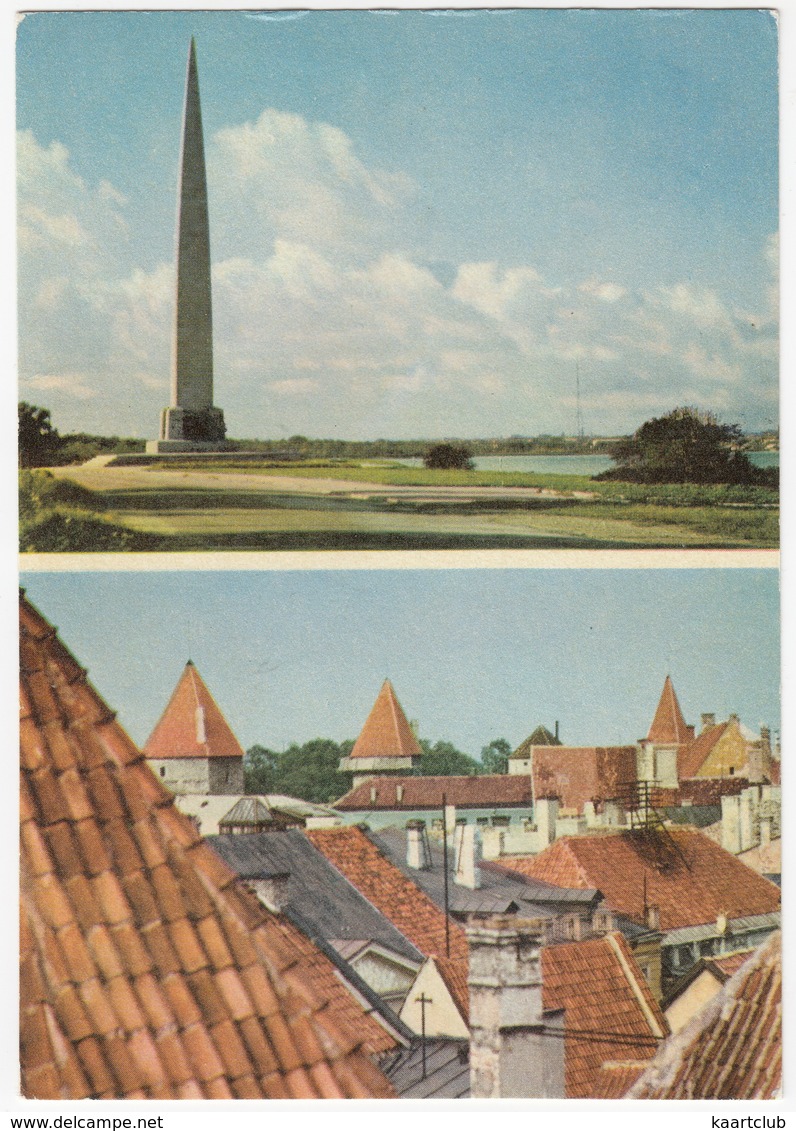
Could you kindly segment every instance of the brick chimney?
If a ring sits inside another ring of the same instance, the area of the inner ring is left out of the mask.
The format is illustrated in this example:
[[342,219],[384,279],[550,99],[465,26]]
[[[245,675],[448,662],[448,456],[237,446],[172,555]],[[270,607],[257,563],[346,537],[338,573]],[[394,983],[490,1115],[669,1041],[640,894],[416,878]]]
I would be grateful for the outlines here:
[[512,916],[495,916],[487,919],[470,918],[466,927],[470,958],[469,980],[470,994],[470,1078],[472,1099],[523,1098],[564,1098],[564,1073],[563,1011],[543,1013],[542,1002],[541,947],[545,930],[545,920],[519,919]]
[[425,821],[420,819],[413,819],[406,822],[407,838],[407,866],[416,870],[429,870],[431,866],[431,857]]

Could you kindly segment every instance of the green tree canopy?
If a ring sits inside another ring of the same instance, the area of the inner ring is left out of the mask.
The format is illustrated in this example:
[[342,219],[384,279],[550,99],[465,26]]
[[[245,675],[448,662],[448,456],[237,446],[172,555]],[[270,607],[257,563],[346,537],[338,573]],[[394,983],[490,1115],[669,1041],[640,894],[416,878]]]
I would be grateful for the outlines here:
[[483,774],[507,774],[509,757],[513,750],[505,738],[497,738],[482,748],[480,760]]
[[60,436],[52,424],[50,411],[23,401],[18,403],[19,462],[21,467],[25,468],[46,466],[54,460],[60,445]]
[[317,738],[301,745],[293,743],[284,752],[276,752],[256,744],[247,751],[244,763],[244,785],[247,793],[280,793],[314,802],[327,804],[346,793],[350,787],[350,777],[338,772],[339,760],[350,752],[352,742],[337,743],[330,739]]
[[427,469],[457,470],[471,470],[474,466],[469,449],[463,446],[458,446],[445,443],[440,443],[430,448],[424,456],[424,464]]
[[452,744],[446,741],[437,741],[433,746],[426,740],[422,739],[418,742],[422,750],[419,768],[415,772],[420,776],[442,776],[463,775],[472,776],[478,774],[480,769],[479,763],[467,754],[460,751]]
[[753,466],[740,449],[743,437],[739,426],[719,423],[715,415],[692,407],[680,407],[664,416],[647,421],[629,438],[621,441],[612,447],[611,453],[618,466],[595,478],[647,483],[719,483],[748,484],[769,481],[764,474]]

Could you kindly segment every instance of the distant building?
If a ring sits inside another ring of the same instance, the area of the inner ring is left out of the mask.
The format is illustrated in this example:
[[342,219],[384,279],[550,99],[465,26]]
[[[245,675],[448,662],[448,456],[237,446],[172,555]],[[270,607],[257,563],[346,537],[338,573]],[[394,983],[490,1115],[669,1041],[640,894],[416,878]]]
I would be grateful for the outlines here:
[[340,760],[340,772],[353,774],[353,788],[372,775],[397,774],[413,770],[420,758],[422,751],[399,702],[389,680],[385,680],[369,715],[349,755]]
[[375,828],[405,823],[408,818],[425,819],[433,830],[442,828],[444,803],[449,809],[448,822],[462,820],[480,825],[506,828],[531,822],[533,814],[533,798],[530,776],[495,775],[417,776],[368,776],[333,804],[352,823],[365,822]]
[[189,660],[162,715],[142,749],[155,775],[175,794],[210,794],[239,795],[244,793],[243,750],[193,663]]

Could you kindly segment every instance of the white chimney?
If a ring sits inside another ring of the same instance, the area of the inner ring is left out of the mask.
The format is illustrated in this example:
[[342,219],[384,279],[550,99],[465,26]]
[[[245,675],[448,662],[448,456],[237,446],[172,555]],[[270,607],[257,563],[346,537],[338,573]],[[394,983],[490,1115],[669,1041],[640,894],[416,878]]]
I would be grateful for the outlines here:
[[545,931],[545,920],[528,920],[506,915],[479,920],[472,917],[466,927],[469,950],[470,1026],[470,1095],[474,1099],[523,1098],[564,1098],[564,1067],[563,1012],[544,1013],[542,1002],[541,948]]
[[550,844],[556,839],[556,823],[558,816],[559,802],[557,797],[541,797],[536,799],[534,814],[535,823],[540,836],[541,841],[545,846]]
[[456,826],[455,841],[455,872],[454,879],[455,883],[473,890],[481,888],[481,874],[479,864],[481,857],[481,848],[479,831],[475,825],[470,823]]
[[715,722],[716,718],[715,713],[702,713],[701,718],[701,733],[703,733],[707,730],[715,726]]
[[429,870],[431,866],[431,858],[425,820],[411,820],[406,823],[407,837],[407,866],[416,870]]

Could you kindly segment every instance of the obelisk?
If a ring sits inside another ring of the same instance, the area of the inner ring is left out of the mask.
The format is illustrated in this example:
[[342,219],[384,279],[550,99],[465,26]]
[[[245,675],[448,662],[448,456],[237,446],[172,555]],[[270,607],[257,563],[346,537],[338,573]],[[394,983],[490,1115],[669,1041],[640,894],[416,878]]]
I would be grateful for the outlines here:
[[161,413],[160,440],[147,443],[147,450],[156,452],[217,450],[224,449],[225,427],[222,410],[213,406],[213,356],[211,279],[208,202],[202,125],[195,43],[192,37],[188,58],[178,192],[176,244],[176,285],[171,377],[171,404]]

